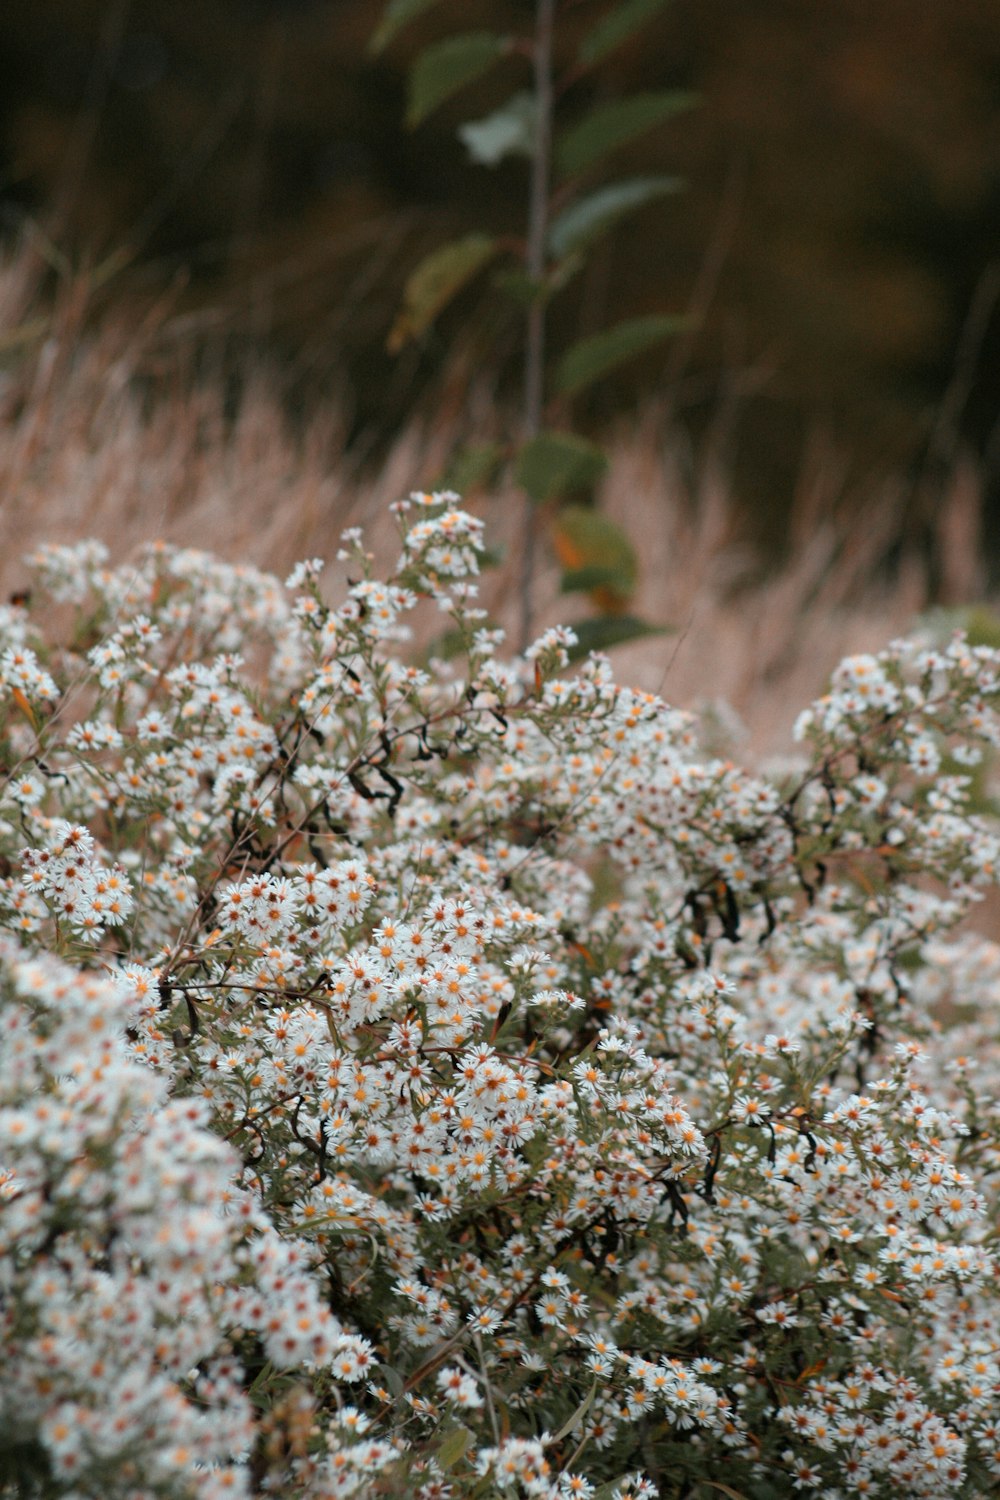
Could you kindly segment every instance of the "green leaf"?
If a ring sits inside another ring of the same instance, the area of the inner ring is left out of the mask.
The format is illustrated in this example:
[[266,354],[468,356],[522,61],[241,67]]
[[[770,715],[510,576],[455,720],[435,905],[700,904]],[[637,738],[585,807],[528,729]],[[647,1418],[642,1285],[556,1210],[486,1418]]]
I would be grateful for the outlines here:
[[554,545],[556,553],[565,570],[562,581],[562,592],[585,591],[608,587],[623,603],[634,590],[638,573],[637,558],[629,539],[617,524],[597,510],[582,506],[566,506],[560,510],[554,525]]
[[666,0],[626,0],[618,4],[587,33],[579,48],[578,59],[581,64],[588,67],[600,61],[626,40],[664,6]]
[[390,42],[400,29],[437,2],[437,0],[391,0],[386,8],[382,19],[369,44],[369,49],[373,52],[379,52]]
[[393,1367],[386,1364],[379,1364],[375,1368],[382,1381],[394,1399],[398,1400],[403,1396],[405,1389],[405,1383],[401,1374]]
[[407,123],[413,128],[456,92],[486,72],[506,51],[508,44],[505,38],[489,31],[476,31],[448,38],[426,48],[417,57],[410,72]]
[[696,95],[684,91],[671,90],[656,92],[648,92],[598,106],[581,122],[563,136],[556,146],[556,159],[561,172],[570,175],[587,170],[612,151],[666,119],[692,106],[696,100]]
[[546,281],[547,294],[551,297],[564,288],[583,268],[586,263],[585,255],[578,252],[573,252],[552,266],[547,272]]
[[442,1469],[447,1470],[454,1466],[465,1454],[474,1441],[474,1435],[470,1429],[460,1425],[449,1432],[445,1437],[436,1454],[437,1463]]
[[495,256],[499,247],[491,236],[474,233],[440,247],[422,260],[408,278],[404,291],[403,306],[390,333],[388,345],[391,352],[396,352],[409,338],[417,336],[425,330],[445,307],[485,264]]
[[643,352],[685,326],[686,321],[683,317],[651,315],[625,321],[601,333],[580,341],[567,351],[558,365],[555,377],[556,389],[563,394],[574,394],[599,379],[612,369]]
[[628,575],[620,573],[609,564],[594,563],[564,571],[560,580],[560,593],[586,592],[606,589],[617,595],[628,595],[630,581]]
[[453,490],[464,496],[467,492],[493,480],[503,460],[505,452],[503,444],[491,443],[463,447],[454,454],[446,467],[439,487]]
[[586,245],[631,211],[653,200],[678,191],[682,185],[679,179],[666,177],[630,179],[601,188],[572,204],[555,219],[550,227],[548,239],[551,253],[558,259]]
[[573,624],[572,628],[578,639],[576,645],[569,650],[570,660],[578,660],[584,658],[592,652],[603,652],[614,646],[652,635],[662,635],[670,633],[669,627],[655,626],[634,616],[620,615],[608,615],[579,621]]
[[268,1359],[256,1375],[250,1387],[249,1394],[253,1396],[264,1388],[267,1384],[274,1372],[274,1366]]
[[594,445],[570,433],[549,431],[539,434],[525,445],[519,456],[516,473],[517,481],[535,501],[543,502],[557,495],[593,484],[608,463],[605,454]]
[[458,134],[473,160],[478,164],[495,167],[505,158],[512,155],[533,156],[538,108],[534,96],[526,91],[515,95],[496,111],[480,120],[461,125]]
[[497,272],[492,279],[494,285],[524,310],[538,302],[546,304],[578,274],[585,264],[585,255],[574,252],[549,266],[542,280],[536,280],[521,266],[509,266]]
[[587,1412],[592,1404],[597,1394],[600,1383],[599,1378],[595,1378],[593,1384],[576,1409],[550,1441],[554,1445],[562,1441],[568,1435]]
[[544,296],[544,284],[537,281],[521,266],[512,265],[502,268],[491,277],[493,285],[507,296],[521,308],[526,309],[536,301]]

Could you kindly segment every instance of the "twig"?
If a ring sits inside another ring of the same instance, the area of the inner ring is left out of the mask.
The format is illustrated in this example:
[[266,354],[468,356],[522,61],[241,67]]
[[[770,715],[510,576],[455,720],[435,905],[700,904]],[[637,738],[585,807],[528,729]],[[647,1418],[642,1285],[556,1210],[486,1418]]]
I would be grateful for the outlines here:
[[[525,267],[532,284],[532,297],[527,316],[524,374],[524,435],[526,442],[538,435],[541,425],[545,348],[545,306],[542,283],[545,267],[545,246],[549,213],[552,118],[553,105],[552,52],[555,0],[538,0],[533,55],[534,89],[536,113],[529,207],[529,219]],[[522,652],[530,644],[533,619],[533,589],[538,522],[536,501],[526,494],[520,585],[520,648]]]

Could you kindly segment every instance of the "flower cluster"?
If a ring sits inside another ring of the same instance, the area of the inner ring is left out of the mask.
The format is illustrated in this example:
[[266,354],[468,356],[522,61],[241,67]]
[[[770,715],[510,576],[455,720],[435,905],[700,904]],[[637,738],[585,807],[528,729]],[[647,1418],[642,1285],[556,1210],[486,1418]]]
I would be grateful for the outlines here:
[[[0,1303],[0,1495],[233,1496],[651,1500],[709,1493],[986,1499],[1000,1484],[1000,1288],[995,1249],[1000,1173],[1000,950],[974,921],[1000,867],[990,774],[1000,735],[1000,653],[968,642],[904,641],[847,662],[798,724],[799,760],[777,773],[748,772],[704,750],[697,721],[652,696],[616,685],[603,657],[569,670],[572,631],[551,630],[515,659],[475,603],[483,528],[451,496],[417,494],[396,507],[403,543],[394,573],[381,579],[357,532],[342,538],[351,578],[338,602],[323,594],[321,560],[302,563],[287,581],[160,545],[120,569],[95,545],[43,550],[33,602],[53,594],[59,610],[10,605],[0,617]],[[408,615],[446,616],[447,651],[403,654]]]
[[6,941],[0,951],[2,1051],[0,1055],[0,1137],[4,1176],[0,1193],[0,1297],[4,1371],[0,1407],[6,1467],[17,1464],[23,1494],[46,1478],[67,1493],[132,1495],[140,1473],[145,1488],[217,1496],[240,1492],[240,1474],[231,1459],[252,1441],[252,1413],[217,1304],[221,1288],[241,1280],[240,1242],[259,1214],[251,1198],[233,1192],[237,1156],[207,1128],[207,1102],[169,1096],[167,1083],[131,1057],[126,1036],[132,1006],[129,979],[82,974],[45,954],[30,958]]

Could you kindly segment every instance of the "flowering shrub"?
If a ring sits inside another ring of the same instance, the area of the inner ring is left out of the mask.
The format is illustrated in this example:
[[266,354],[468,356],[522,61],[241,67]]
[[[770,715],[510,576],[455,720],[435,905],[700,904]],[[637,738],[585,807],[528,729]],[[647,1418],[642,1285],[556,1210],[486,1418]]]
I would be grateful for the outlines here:
[[[318,561],[301,565],[287,582],[162,546],[115,570],[96,546],[42,549],[32,600],[0,611],[0,896],[7,935],[0,948],[0,1494],[23,1496],[582,1497],[991,1496],[1000,1482],[1000,1343],[996,1262],[1000,950],[959,923],[996,879],[1000,847],[976,764],[1000,739],[1000,652],[906,642],[846,662],[796,728],[805,753],[798,769],[768,780],[701,752],[696,722],[652,696],[617,687],[600,657],[565,676],[571,633],[553,629],[513,661],[473,604],[481,525],[445,494],[401,503],[402,552],[393,577],[379,581],[356,533],[344,537],[354,576],[337,608],[321,598]],[[400,653],[406,614],[438,605],[457,651],[420,665]]]

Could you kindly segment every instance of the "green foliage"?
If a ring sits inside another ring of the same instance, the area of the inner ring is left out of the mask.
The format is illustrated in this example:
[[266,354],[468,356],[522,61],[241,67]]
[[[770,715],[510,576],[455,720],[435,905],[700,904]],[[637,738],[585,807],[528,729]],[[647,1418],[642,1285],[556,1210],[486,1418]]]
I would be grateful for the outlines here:
[[436,4],[439,0],[389,0],[382,21],[373,36],[370,45],[372,51],[381,51],[407,23]]
[[635,551],[624,532],[606,516],[591,508],[571,504],[561,510],[555,528],[555,548],[564,569],[561,592],[608,590],[615,601],[626,602],[633,592],[638,578],[638,561]]
[[[651,90],[580,109],[572,86],[582,74],[595,69],[657,14],[665,0],[606,0],[570,54],[559,31],[556,0],[534,0],[534,28],[529,35],[505,37],[484,29],[449,35],[420,49],[410,67],[407,123],[417,125],[466,86],[482,78],[501,57],[519,61],[529,71],[500,106],[458,125],[457,135],[474,164],[494,168],[514,157],[528,163],[526,232],[522,241],[473,232],[426,257],[410,276],[389,343],[393,351],[422,334],[488,261],[502,260],[491,280],[523,325],[523,421],[519,438],[506,450],[516,479],[532,503],[555,508],[567,497],[592,488],[606,464],[595,444],[557,427],[567,420],[563,402],[678,330],[679,318],[650,312],[573,343],[554,361],[548,348],[546,320],[550,303],[576,278],[594,247],[630,214],[677,191],[681,183],[662,174],[593,181],[615,152],[691,106],[695,96],[676,89]],[[626,630],[620,615],[638,580],[634,554],[614,527],[616,541],[609,551],[566,564],[562,587],[587,590],[600,608],[616,612],[615,629]],[[468,449],[446,472],[446,481],[466,489],[497,472],[501,454]],[[383,48],[402,27],[431,8],[435,0],[390,0],[372,44]],[[522,582],[522,631],[527,636],[531,613],[532,519],[527,511]],[[556,547],[566,548],[568,532],[557,512],[553,524]],[[556,173],[563,179],[557,198],[552,184]]]
[[444,473],[443,482],[447,488],[464,495],[494,480],[504,460],[505,450],[501,444],[493,442],[479,445],[469,445],[458,450],[452,457]]
[[672,116],[690,108],[695,101],[695,96],[686,92],[672,90],[638,94],[632,98],[600,105],[564,136],[556,145],[556,164],[566,176],[588,171],[614,150]]
[[488,236],[475,233],[439,248],[419,263],[408,279],[405,290],[403,307],[389,336],[389,349],[396,350],[409,338],[417,336],[427,328],[444,308],[497,252],[496,242]]
[[628,179],[599,189],[572,204],[552,222],[548,238],[550,251],[558,258],[586,248],[632,211],[660,197],[678,191],[681,185],[678,179],[666,177]]
[[561,394],[575,394],[601,378],[620,364],[644,352],[682,327],[684,319],[666,315],[656,315],[629,320],[575,344],[564,355],[558,365],[555,377],[555,387]]
[[0,1491],[6,1494],[16,1494],[23,1500],[47,1500],[58,1493],[48,1457],[41,1443],[32,1438],[22,1438],[18,1433],[5,1433],[0,1441]]
[[579,49],[578,58],[580,65],[588,68],[601,61],[626,41],[664,7],[666,0],[624,0],[624,2],[611,9],[586,35]]
[[592,652],[603,652],[616,645],[654,635],[670,634],[668,627],[656,626],[634,615],[609,615],[591,618],[574,623],[573,627],[578,643],[568,651],[572,661],[583,660]]
[[963,628],[972,646],[986,646],[992,649],[1000,649],[1000,615],[986,603],[970,606],[964,613],[964,618],[959,619],[959,628]]
[[474,1434],[465,1425],[459,1425],[451,1430],[441,1443],[436,1456],[438,1465],[443,1469],[447,1470],[455,1466],[474,1442]]
[[499,35],[486,31],[477,31],[446,39],[421,51],[411,71],[407,121],[411,127],[417,125],[455,93],[485,73],[507,51],[507,42]]
[[604,470],[607,460],[601,449],[586,440],[567,432],[545,431],[530,439],[521,450],[517,464],[517,480],[534,501],[541,502],[592,485]]

